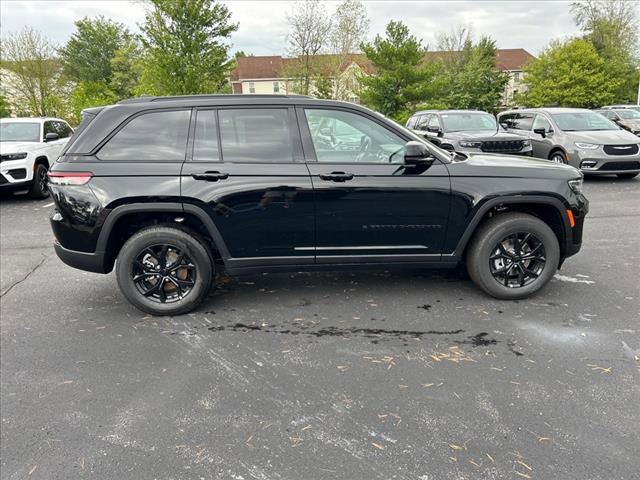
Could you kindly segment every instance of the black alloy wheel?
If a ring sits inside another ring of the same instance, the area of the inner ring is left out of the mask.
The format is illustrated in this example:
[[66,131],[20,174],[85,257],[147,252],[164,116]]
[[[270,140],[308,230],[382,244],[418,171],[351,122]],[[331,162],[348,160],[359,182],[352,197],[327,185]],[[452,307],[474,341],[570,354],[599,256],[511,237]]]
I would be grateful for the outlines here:
[[186,297],[192,290],[197,277],[197,271],[196,267],[187,254],[175,245],[159,244],[144,248],[136,257],[131,272],[133,282],[140,293],[151,300],[161,303],[173,303]]
[[538,278],[546,265],[545,249],[543,242],[532,233],[518,232],[507,236],[498,243],[489,259],[491,273],[496,281],[508,288],[519,288],[530,284]]

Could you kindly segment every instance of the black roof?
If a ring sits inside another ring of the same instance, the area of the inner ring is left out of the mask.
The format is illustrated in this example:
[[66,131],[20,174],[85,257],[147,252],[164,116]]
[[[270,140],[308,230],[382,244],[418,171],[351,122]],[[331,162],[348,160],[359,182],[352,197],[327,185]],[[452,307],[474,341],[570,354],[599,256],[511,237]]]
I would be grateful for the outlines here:
[[303,95],[268,94],[252,94],[248,95],[238,94],[200,94],[196,95],[159,96],[144,96],[122,100],[117,103],[120,104],[133,104],[153,102],[174,101],[186,101],[226,99],[257,98],[300,98],[313,99],[314,97]]

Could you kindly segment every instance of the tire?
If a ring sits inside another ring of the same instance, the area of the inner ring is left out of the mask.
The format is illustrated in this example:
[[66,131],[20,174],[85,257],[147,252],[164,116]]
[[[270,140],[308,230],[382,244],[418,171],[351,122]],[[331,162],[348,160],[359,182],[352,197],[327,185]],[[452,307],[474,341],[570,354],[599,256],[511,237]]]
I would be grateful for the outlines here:
[[34,199],[44,199],[49,197],[49,191],[47,185],[47,176],[48,168],[43,164],[36,164],[33,175],[33,183],[29,191],[29,196]]
[[[467,254],[467,269],[472,280],[482,291],[498,299],[513,300],[527,297],[537,292],[553,277],[559,264],[560,250],[557,237],[549,226],[535,216],[516,212],[501,214],[490,219],[480,226],[475,234]],[[515,241],[510,240],[515,235],[519,239],[516,243],[522,247],[517,250]],[[541,260],[526,259],[532,256],[541,256]],[[509,250],[508,243],[514,244],[513,253]],[[522,284],[521,279],[526,276],[531,277]],[[506,270],[506,274],[498,274],[502,270]],[[530,276],[524,272],[531,270]],[[503,247],[501,251],[499,244]]]
[[562,151],[558,150],[553,152],[549,155],[549,160],[555,163],[563,164],[567,164],[567,161],[566,156]]
[[[149,227],[138,232],[129,238],[120,250],[116,264],[116,276],[121,291],[130,303],[144,312],[154,315],[165,316],[182,314],[192,311],[204,300],[210,290],[214,275],[214,266],[207,248],[197,236],[176,228],[168,227]],[[162,259],[164,250],[164,266]],[[174,266],[180,261],[180,266]]]
[[617,174],[617,177],[621,179],[632,179],[639,175],[639,172],[635,172],[637,173],[621,173]]

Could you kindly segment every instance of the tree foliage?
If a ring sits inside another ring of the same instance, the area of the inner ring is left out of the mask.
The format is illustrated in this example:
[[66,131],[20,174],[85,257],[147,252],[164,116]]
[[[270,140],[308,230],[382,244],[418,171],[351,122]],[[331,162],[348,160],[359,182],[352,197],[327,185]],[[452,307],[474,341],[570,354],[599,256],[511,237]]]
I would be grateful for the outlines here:
[[4,96],[0,95],[0,118],[10,117],[12,112],[11,107]]
[[589,41],[582,39],[572,39],[565,42],[554,42],[534,61],[528,64],[525,68],[526,75],[524,81],[529,89],[517,99],[530,107],[551,106],[578,107],[592,108],[613,102],[615,98],[615,93],[620,84],[620,79],[612,76],[608,65]]
[[361,94],[361,99],[365,104],[387,116],[397,119],[403,119],[415,105],[435,97],[435,93],[438,89],[436,78],[440,65],[436,63],[425,64],[423,60],[426,51],[420,40],[410,33],[408,27],[401,22],[391,21],[386,28],[386,33],[384,37],[377,35],[372,43],[363,43],[361,47],[363,51],[376,68],[377,74],[362,78],[363,88]]
[[319,63],[314,57],[320,53],[326,51],[332,28],[331,20],[322,4],[317,0],[306,0],[292,4],[291,10],[287,13],[286,18],[290,28],[290,32],[287,38],[289,54],[295,58],[289,65],[286,72],[286,76],[293,79],[293,88],[299,93],[307,95],[311,93],[313,88],[312,82],[313,78],[321,75],[319,69]]
[[621,0],[588,0],[583,2],[574,2],[571,7],[576,23],[584,33],[584,38],[593,44],[594,48],[607,64],[611,76],[620,80],[620,84],[615,93],[615,103],[625,103],[635,101],[638,82],[638,74],[636,67],[640,61],[639,54],[640,32],[640,21],[637,1]]
[[442,72],[444,89],[442,93],[442,100],[448,108],[465,109],[476,109],[490,111],[495,111],[501,102],[505,87],[509,80],[509,75],[496,68],[496,57],[497,49],[494,41],[487,37],[482,37],[478,43],[474,44],[470,38],[465,40],[462,50],[458,52],[458,59],[445,64]]
[[75,22],[76,29],[66,45],[59,50],[60,56],[64,64],[64,72],[72,80],[76,82],[102,82],[108,85],[112,76],[112,66],[111,62],[116,52],[124,46],[131,36],[123,25],[100,16],[94,19],[84,18]]
[[231,23],[231,14],[225,5],[208,0],[149,0],[150,7],[141,26],[143,44],[145,48],[144,68],[138,92],[143,93],[165,95],[180,95],[217,92],[228,83],[228,75],[231,64],[227,54],[229,46],[225,43],[233,32],[237,30],[237,24]]
[[16,92],[23,101],[25,109],[33,115],[42,116],[60,114],[60,101],[56,98],[59,93],[58,84],[60,79],[61,67],[60,63],[56,57],[56,50],[52,43],[38,31],[26,26],[22,31],[10,35],[2,40],[2,67],[12,72],[5,81],[9,83],[9,88]]

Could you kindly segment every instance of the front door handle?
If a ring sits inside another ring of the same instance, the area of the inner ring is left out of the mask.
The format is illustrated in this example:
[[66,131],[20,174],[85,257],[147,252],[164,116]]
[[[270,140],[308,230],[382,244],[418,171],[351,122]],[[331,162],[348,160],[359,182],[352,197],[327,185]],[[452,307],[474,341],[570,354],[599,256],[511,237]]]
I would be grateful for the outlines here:
[[212,182],[215,182],[219,180],[224,180],[228,178],[230,174],[216,171],[209,171],[201,173],[193,173],[191,176],[196,180],[200,180]]
[[329,174],[319,174],[320,179],[327,181],[342,182],[348,181],[353,179],[354,174],[350,173],[340,172],[332,172]]

